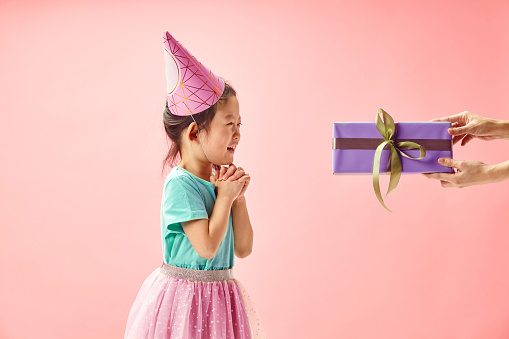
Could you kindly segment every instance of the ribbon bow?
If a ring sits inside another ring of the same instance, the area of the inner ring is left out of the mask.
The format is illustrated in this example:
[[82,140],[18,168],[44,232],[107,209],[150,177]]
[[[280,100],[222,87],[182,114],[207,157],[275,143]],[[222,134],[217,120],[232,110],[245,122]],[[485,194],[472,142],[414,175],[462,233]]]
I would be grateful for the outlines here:
[[[376,118],[376,127],[384,139],[384,141],[377,146],[375,153],[373,167],[373,186],[377,197],[382,206],[390,212],[392,212],[385,204],[380,191],[379,177],[380,169],[380,160],[382,151],[386,145],[390,145],[390,155],[388,164],[388,168],[390,165],[390,180],[386,196],[394,189],[397,187],[401,174],[402,168],[400,158],[400,154],[407,158],[415,160],[420,160],[424,158],[426,154],[425,148],[417,143],[407,141],[395,142],[394,137],[396,133],[396,126],[392,117],[386,112],[381,107],[378,111]],[[403,150],[408,150],[411,149],[420,149],[420,157],[416,158],[404,153]],[[380,116],[381,113],[383,116],[383,122]]]

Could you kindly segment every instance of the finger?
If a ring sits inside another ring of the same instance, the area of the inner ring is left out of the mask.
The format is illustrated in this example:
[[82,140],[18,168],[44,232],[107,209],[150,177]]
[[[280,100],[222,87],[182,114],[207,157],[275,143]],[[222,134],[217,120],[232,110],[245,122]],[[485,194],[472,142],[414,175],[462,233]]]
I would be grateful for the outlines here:
[[213,175],[211,175],[210,178],[210,182],[214,184],[216,183],[216,177]]
[[234,174],[236,170],[236,166],[232,164],[228,167],[228,168],[223,177],[222,178],[223,180],[227,180],[230,176]]
[[242,168],[238,167],[235,173],[231,176],[229,180],[233,181],[242,178],[245,174],[244,170]]
[[247,184],[249,184],[250,180],[251,179],[249,174],[245,174],[244,176],[239,179],[239,181],[244,182]]
[[446,117],[433,119],[432,122],[449,122],[453,123],[462,122],[464,121],[464,116],[463,112],[458,114]]
[[223,177],[227,170],[227,168],[223,166],[222,166],[220,170],[218,180],[223,180]]
[[216,180],[217,180],[219,173],[219,171],[214,169],[212,171],[212,177],[213,175]]
[[437,162],[443,166],[447,167],[460,169],[461,165],[461,161],[452,159],[453,158],[439,158]]
[[443,180],[441,181],[441,185],[443,188],[447,188],[454,187],[454,186],[455,185],[450,182]]
[[469,134],[470,135],[466,135],[462,140],[461,145],[464,146],[469,142],[474,139],[474,136],[473,136]]
[[243,195],[246,191],[248,187],[250,180],[250,179],[249,175],[246,175],[239,180],[240,181],[246,180],[245,181],[245,182],[240,194],[238,195]]
[[236,187],[239,189],[237,197],[241,194],[243,190],[245,185],[243,185],[245,184],[238,181],[234,182],[234,183],[238,185]]
[[448,129],[449,134],[453,136],[457,136],[467,134],[470,130],[470,128],[467,124],[466,126],[458,127],[453,127]]
[[461,135],[459,136],[455,136],[452,138],[453,144],[454,145],[461,140],[464,136],[465,135]]
[[239,194],[239,196],[243,196],[246,191],[247,187],[248,186],[244,186]]
[[423,173],[423,174],[426,178],[431,179],[443,181],[449,181],[453,178],[451,177],[455,174],[447,173]]

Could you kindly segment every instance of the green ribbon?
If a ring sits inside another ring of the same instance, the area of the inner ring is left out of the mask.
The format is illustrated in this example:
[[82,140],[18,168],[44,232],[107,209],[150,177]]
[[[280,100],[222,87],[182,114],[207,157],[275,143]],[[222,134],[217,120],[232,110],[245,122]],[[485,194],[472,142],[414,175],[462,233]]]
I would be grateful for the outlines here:
[[[400,159],[400,155],[413,160],[420,160],[424,158],[426,154],[425,148],[417,143],[408,141],[396,142],[393,140],[396,133],[396,126],[392,117],[386,112],[381,107],[378,111],[376,118],[376,127],[384,139],[384,141],[378,145],[375,152],[373,166],[373,185],[375,193],[382,206],[390,212],[392,212],[385,204],[380,191],[379,177],[380,169],[380,160],[382,151],[386,145],[390,145],[390,154],[388,167],[390,164],[390,180],[386,196],[397,187],[401,174],[402,168]],[[403,150],[416,149],[420,149],[420,157],[415,158],[403,152]],[[380,116],[381,113],[383,116],[383,122]]]

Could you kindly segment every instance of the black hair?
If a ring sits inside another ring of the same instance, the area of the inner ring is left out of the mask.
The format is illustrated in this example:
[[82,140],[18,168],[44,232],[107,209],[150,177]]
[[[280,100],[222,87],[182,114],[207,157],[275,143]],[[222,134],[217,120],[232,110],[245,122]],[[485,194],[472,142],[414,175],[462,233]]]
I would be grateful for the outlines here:
[[[168,104],[166,100],[163,116],[163,123],[167,138],[171,143],[169,150],[162,164],[162,173],[167,166],[173,167],[181,160],[181,133],[194,121],[196,121],[199,130],[203,129],[207,131],[213,118],[217,110],[218,102],[226,100],[232,95],[236,96],[236,92],[235,89],[225,82],[225,86],[222,94],[218,101],[205,110],[192,116],[180,116],[172,114],[168,107]],[[214,169],[217,170],[221,167],[214,164]]]

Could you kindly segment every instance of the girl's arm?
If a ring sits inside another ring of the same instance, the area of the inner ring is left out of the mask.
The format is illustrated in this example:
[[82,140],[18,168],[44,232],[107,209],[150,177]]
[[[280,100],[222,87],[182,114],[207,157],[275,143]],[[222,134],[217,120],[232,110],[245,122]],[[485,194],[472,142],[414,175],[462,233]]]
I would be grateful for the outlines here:
[[234,251],[236,256],[240,258],[245,258],[252,252],[253,238],[253,230],[250,221],[244,194],[249,186],[250,180],[250,175],[246,173],[242,167],[237,167],[233,164],[230,164],[228,168],[222,167],[218,176],[219,180],[232,181],[242,183],[243,185],[242,189],[232,205],[232,224],[234,236]]
[[248,256],[252,252],[253,240],[253,230],[250,221],[245,197],[241,196],[234,201],[232,205],[232,223],[234,234],[234,251],[236,256],[240,258],[244,258]]
[[212,182],[215,183],[218,190],[218,195],[211,215],[209,219],[205,219],[193,220],[182,224],[185,233],[198,255],[206,259],[212,259],[215,255],[225,235],[233,202],[238,195],[244,185],[242,182],[234,181],[216,181],[215,178],[211,177]]

